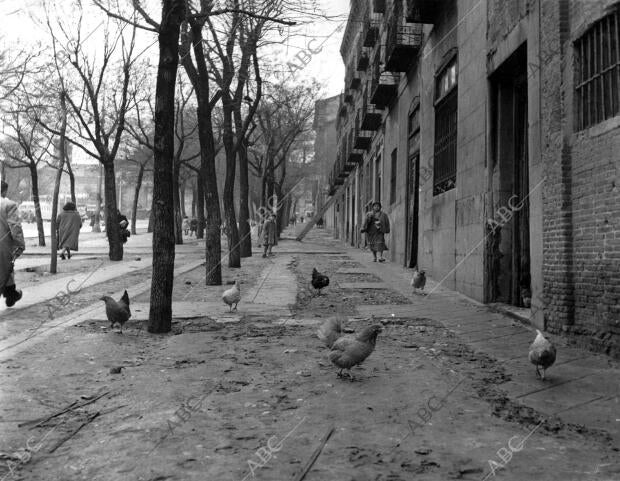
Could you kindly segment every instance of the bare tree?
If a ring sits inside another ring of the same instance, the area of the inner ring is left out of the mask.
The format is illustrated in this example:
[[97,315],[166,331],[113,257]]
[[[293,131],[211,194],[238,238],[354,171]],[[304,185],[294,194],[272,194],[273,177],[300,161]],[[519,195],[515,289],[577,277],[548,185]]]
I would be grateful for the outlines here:
[[[195,137],[197,124],[195,116],[191,117],[188,113],[193,88],[187,86],[179,74],[176,85],[175,108],[175,140],[173,172],[173,197],[175,217],[175,234],[176,244],[183,244],[183,238],[181,234],[181,198],[180,194],[181,186],[180,177],[183,165],[199,157],[200,153],[199,148],[192,149],[195,153],[186,155],[187,147]],[[139,97],[135,91],[133,101],[135,106],[134,115],[127,120],[127,130],[138,144],[154,152],[155,148],[153,138],[155,134],[151,125],[154,115],[153,94],[147,87]]]
[[45,237],[40,205],[38,171],[39,165],[44,159],[50,155],[49,149],[51,144],[51,137],[45,135],[45,132],[36,120],[36,116],[23,100],[18,96],[18,92],[14,92],[9,110],[2,120],[8,128],[4,133],[8,140],[0,144],[0,150],[9,161],[8,167],[29,168],[32,198],[34,203],[39,242],[39,246],[45,246]]
[[[48,13],[48,26],[52,40],[55,68],[61,87],[65,94],[72,122],[67,125],[67,141],[99,161],[103,168],[105,200],[106,232],[109,244],[109,258],[118,262],[124,257],[117,211],[115,168],[114,162],[118,152],[126,125],[125,120],[131,105],[129,88],[134,55],[136,27],[116,24],[109,21],[104,33],[99,61],[87,52],[85,43],[82,39],[82,12],[79,8],[77,20],[70,26],[65,25],[58,19],[53,27]],[[60,134],[49,122],[41,121],[45,128],[56,136]],[[64,68],[65,62],[69,64],[68,71]],[[71,33],[70,28],[74,26],[75,32]],[[130,30],[127,35],[125,28]]]
[[[214,52],[218,55],[218,63],[209,55],[210,66],[221,93],[223,116],[223,140],[226,158],[226,172],[223,198],[229,249],[229,267],[240,267],[241,254],[239,233],[234,205],[234,192],[237,158],[238,152],[243,148],[252,119],[260,102],[261,92],[261,82],[259,64],[257,56],[257,47],[261,32],[270,15],[279,5],[278,1],[265,3],[263,8],[259,9],[261,18],[245,17],[235,12],[221,22],[218,29],[213,21],[207,20]],[[254,76],[257,82],[257,92],[253,99],[248,101],[247,115],[243,119],[242,108],[245,100],[249,99],[245,92],[249,79],[251,65],[254,67]],[[239,0],[232,0],[233,8],[239,8]],[[244,230],[249,235],[249,228]]]
[[10,99],[21,87],[32,67],[33,60],[38,56],[38,52],[31,52],[21,51],[13,52],[9,50],[0,49],[0,101]]
[[68,119],[66,100],[66,93],[62,90],[59,95],[60,105],[61,124],[59,130],[58,149],[58,153],[57,157],[58,161],[56,178],[54,188],[52,204],[51,225],[51,254],[50,273],[55,274],[57,271],[57,260],[58,242],[57,223],[58,201],[60,185],[64,164],[66,157],[66,143],[67,117]]
[[270,205],[270,201],[276,197],[280,203],[285,194],[282,189],[287,174],[287,163],[290,159],[291,150],[300,137],[311,128],[310,123],[314,110],[314,103],[319,94],[320,87],[317,83],[313,83],[309,86],[293,86],[271,85],[263,103],[257,113],[256,118],[258,126],[250,148],[250,164],[254,173],[261,181],[261,200],[264,206]]

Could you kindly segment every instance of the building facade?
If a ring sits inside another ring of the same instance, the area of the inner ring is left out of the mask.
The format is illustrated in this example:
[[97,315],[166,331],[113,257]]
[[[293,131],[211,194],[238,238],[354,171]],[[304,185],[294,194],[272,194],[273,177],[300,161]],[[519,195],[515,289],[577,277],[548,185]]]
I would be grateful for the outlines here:
[[[315,111],[313,123],[313,130],[315,131],[314,152],[314,162],[317,181],[317,188],[312,198],[316,200],[316,212],[321,210],[328,194],[328,183],[329,173],[335,161],[337,149],[337,119],[341,96],[337,95],[329,98],[318,100],[315,104]],[[333,221],[334,217],[333,213],[333,209],[329,209],[323,217],[325,227],[334,229],[334,225]]]
[[620,123],[620,3],[616,0],[370,0],[353,2],[340,51],[347,71],[338,114],[338,154],[329,178],[329,193],[336,198],[332,215],[338,237],[348,244],[361,247],[364,241],[359,229],[372,201],[380,200],[393,225],[388,244],[390,259],[407,267],[417,266],[441,284],[482,302],[532,308],[533,325],[572,337],[576,343],[620,356]]

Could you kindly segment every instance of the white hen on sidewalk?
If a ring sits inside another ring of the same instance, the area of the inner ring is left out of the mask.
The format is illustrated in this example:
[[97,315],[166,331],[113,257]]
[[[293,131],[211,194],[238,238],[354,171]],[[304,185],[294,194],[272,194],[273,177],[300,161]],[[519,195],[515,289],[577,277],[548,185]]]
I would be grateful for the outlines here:
[[[545,377],[545,370],[551,366],[556,361],[556,348],[551,342],[544,337],[540,330],[537,330],[537,335],[533,343],[531,344],[529,352],[529,359],[536,367],[536,373],[543,381]],[[542,376],[539,370],[539,367],[542,368]]]
[[223,302],[230,306],[230,312],[232,312],[232,307],[234,303],[234,309],[237,310],[237,304],[240,302],[241,298],[240,285],[238,279],[232,288],[225,291],[222,296]]

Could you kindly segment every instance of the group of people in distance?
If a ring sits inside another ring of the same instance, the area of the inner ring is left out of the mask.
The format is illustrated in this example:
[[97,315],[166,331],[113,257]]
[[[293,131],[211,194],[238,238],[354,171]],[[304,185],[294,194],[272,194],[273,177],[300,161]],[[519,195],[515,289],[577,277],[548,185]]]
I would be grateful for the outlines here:
[[182,228],[184,235],[191,237],[196,237],[197,233],[198,225],[198,220],[194,217],[190,220],[188,216],[184,216],[182,223]]
[[[3,180],[0,185],[0,295],[4,296],[7,307],[11,307],[22,298],[22,291],[16,287],[14,276],[14,264],[16,259],[21,256],[25,249],[25,242],[17,203],[7,198],[9,185]],[[67,202],[56,220],[56,231],[57,247],[62,260],[71,259],[71,251],[78,251],[79,234],[83,224],[83,219],[73,202]],[[120,227],[121,241],[125,244],[130,235],[128,218],[117,211],[117,215]]]

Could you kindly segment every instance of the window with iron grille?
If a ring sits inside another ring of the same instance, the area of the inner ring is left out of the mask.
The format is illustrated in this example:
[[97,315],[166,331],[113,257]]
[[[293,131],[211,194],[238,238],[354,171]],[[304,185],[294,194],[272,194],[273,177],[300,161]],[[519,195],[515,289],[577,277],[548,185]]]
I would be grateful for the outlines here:
[[582,130],[610,118],[620,114],[620,6],[615,11],[598,21],[591,27],[574,43],[575,61],[575,74],[576,130]]
[[396,201],[397,176],[397,149],[393,149],[391,156],[391,161],[390,184],[390,204],[394,204]]
[[433,195],[438,195],[455,187],[456,179],[456,162],[457,154],[456,150],[457,138],[457,71],[456,56],[437,74],[435,89],[435,127],[434,160],[433,166],[434,182]]

